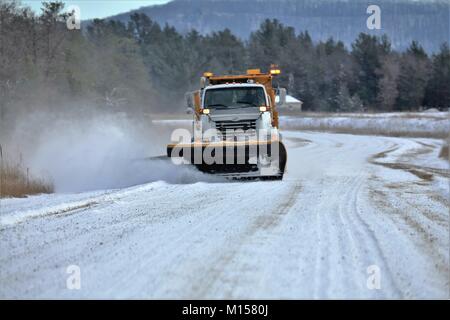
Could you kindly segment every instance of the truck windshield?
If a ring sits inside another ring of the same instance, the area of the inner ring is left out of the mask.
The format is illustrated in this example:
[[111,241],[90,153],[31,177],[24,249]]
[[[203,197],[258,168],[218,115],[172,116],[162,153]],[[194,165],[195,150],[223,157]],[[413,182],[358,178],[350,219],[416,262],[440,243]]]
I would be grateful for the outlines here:
[[232,88],[210,89],[206,91],[205,97],[205,101],[204,106],[209,109],[228,109],[250,107],[258,107],[266,105],[264,89],[260,87],[240,87],[238,88]]

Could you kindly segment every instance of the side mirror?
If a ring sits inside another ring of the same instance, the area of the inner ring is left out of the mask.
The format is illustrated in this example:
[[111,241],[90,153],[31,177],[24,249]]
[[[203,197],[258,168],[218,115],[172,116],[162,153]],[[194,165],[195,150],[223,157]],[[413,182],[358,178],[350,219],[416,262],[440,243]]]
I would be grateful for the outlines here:
[[286,104],[286,100],[287,92],[285,88],[280,88],[279,91],[279,103],[280,105],[284,105]]
[[190,93],[186,93],[185,96],[186,105],[188,109],[192,109],[193,111],[194,105],[193,97],[192,93],[188,92]]
[[207,78],[205,77],[201,77],[200,82],[200,88],[203,89],[206,87],[207,82]]

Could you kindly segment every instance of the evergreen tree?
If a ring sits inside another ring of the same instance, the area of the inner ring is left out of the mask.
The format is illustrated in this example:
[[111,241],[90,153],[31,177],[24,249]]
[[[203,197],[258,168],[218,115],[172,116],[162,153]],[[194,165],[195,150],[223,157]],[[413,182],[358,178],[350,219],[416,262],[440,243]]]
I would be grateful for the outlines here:
[[398,59],[395,54],[389,54],[391,55],[386,55],[382,62],[381,69],[377,71],[380,75],[378,91],[377,102],[377,107],[379,111],[389,112],[393,110],[395,104],[398,97],[398,92],[397,83],[399,75],[399,68]]
[[423,105],[426,87],[429,76],[430,63],[427,55],[421,46],[415,41],[413,41],[410,46],[404,54],[402,54],[400,62],[400,71],[397,83],[398,93],[398,97],[396,100],[395,109],[399,111],[416,110]]
[[447,42],[441,46],[440,52],[432,56],[432,73],[426,89],[426,105],[430,107],[438,108],[442,110],[447,110],[450,106],[450,50]]
[[354,43],[352,45],[352,56],[355,62],[356,67],[355,72],[357,74],[356,85],[356,92],[366,106],[372,108],[376,108],[379,91],[380,88],[379,83],[382,76],[380,72],[384,56],[388,54],[390,50],[390,45],[386,37],[380,38],[362,33],[361,33]]

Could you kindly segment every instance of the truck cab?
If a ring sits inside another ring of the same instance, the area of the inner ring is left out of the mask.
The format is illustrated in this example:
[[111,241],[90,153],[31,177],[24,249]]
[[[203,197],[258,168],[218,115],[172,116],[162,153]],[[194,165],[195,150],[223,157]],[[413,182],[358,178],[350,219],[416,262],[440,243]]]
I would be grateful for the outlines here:
[[218,140],[228,140],[233,139],[237,140],[243,137],[251,137],[257,134],[260,129],[264,129],[268,131],[275,128],[272,127],[272,113],[270,112],[272,103],[268,94],[264,86],[260,84],[244,83],[226,84],[212,85],[207,87],[202,91],[201,106],[201,132],[197,131],[195,136],[202,135],[208,130],[215,129]]

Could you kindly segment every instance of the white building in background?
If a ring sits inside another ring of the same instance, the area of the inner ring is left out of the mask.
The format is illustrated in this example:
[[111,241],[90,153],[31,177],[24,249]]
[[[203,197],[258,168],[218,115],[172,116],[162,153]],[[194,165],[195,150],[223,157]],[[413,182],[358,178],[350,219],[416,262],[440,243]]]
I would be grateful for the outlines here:
[[278,95],[276,97],[276,102],[279,109],[281,110],[286,109],[284,110],[298,111],[302,111],[302,107],[303,103],[301,100],[299,100],[292,96],[288,95],[286,95],[286,103],[282,105],[279,105],[279,103],[280,99]]

